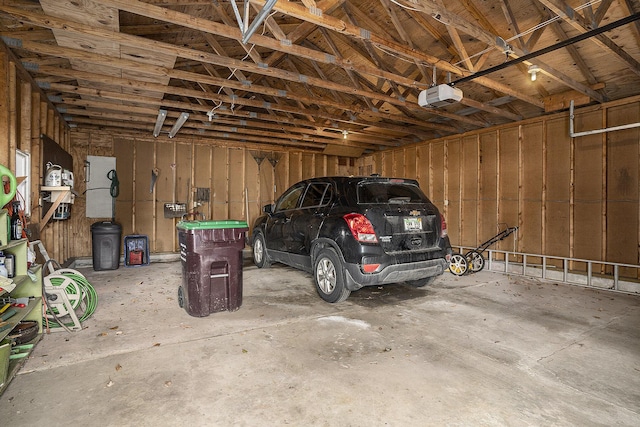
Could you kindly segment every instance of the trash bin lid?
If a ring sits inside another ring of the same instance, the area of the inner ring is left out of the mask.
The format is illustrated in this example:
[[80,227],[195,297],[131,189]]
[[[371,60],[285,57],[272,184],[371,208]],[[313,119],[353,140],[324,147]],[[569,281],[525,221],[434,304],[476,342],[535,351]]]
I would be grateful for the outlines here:
[[110,221],[98,221],[100,222],[96,222],[91,225],[91,230],[94,231],[120,231],[122,227],[119,223],[112,222]]
[[177,228],[188,230],[218,229],[239,228],[248,228],[248,224],[244,221],[236,220],[210,220],[208,221],[181,221],[177,224]]

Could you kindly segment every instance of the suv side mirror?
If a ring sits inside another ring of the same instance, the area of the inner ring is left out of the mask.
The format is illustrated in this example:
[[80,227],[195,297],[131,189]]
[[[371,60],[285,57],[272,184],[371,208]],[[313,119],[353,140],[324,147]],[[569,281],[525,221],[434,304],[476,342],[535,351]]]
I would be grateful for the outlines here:
[[269,214],[269,215],[273,213],[273,204],[266,204],[268,205],[264,205],[262,209],[264,213]]

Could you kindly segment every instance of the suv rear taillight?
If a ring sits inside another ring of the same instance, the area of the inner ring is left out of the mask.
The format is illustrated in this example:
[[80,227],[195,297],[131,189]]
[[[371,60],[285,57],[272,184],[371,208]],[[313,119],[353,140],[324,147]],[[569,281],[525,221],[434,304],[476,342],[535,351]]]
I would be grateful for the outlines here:
[[351,213],[343,216],[350,230],[357,241],[364,243],[377,243],[378,241],[371,223],[364,215],[357,213]]
[[447,236],[448,234],[447,230],[447,226],[446,221],[443,215],[441,213],[440,217],[441,221],[441,232],[440,237],[443,238]]

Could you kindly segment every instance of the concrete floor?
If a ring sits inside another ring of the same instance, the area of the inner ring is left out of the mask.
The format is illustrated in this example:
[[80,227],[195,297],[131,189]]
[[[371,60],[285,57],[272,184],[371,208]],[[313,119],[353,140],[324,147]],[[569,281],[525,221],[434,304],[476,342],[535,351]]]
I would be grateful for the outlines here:
[[3,426],[65,425],[110,426],[455,426],[640,425],[640,297],[599,291],[484,272],[461,278],[446,273],[434,286],[418,290],[401,285],[363,289],[339,305],[326,304],[316,295],[310,276],[279,264],[265,271],[245,264],[243,305],[237,312],[221,312],[202,318],[191,317],[178,306],[176,292],[182,276],[179,261],[100,272],[80,268],[99,293],[99,308],[78,333],[57,332],[44,337],[27,363],[0,398],[0,421]]

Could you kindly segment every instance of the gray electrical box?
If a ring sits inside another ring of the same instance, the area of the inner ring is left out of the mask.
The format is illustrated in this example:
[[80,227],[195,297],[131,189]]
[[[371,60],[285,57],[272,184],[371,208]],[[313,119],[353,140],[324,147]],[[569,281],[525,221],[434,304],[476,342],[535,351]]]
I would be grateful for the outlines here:
[[116,157],[92,156],[87,156],[85,166],[86,192],[86,218],[110,218],[114,215],[113,208],[113,199],[111,195],[111,188],[112,182],[108,175],[111,170],[116,170]]

